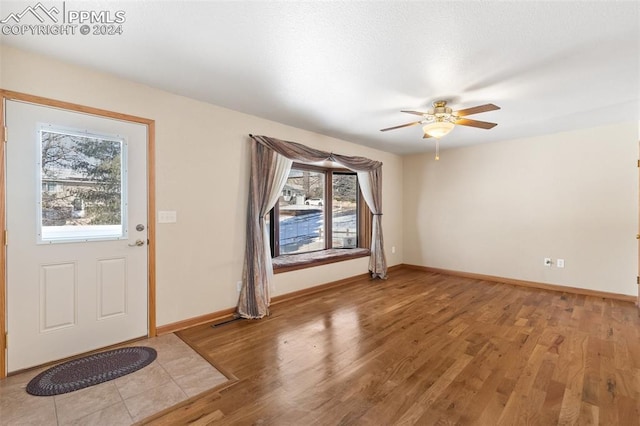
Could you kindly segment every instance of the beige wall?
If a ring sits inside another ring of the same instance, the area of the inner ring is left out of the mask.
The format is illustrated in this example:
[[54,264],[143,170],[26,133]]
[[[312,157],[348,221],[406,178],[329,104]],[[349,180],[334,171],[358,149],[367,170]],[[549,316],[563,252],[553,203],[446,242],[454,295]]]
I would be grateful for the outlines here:
[[[3,46],[0,51],[0,88],[22,92],[148,118],[156,120],[157,210],[177,210],[177,224],[157,224],[157,323],[163,325],[232,307],[237,301],[236,282],[241,279],[244,246],[249,154],[248,133],[263,134],[343,154],[365,156],[383,162],[384,237],[389,265],[402,263],[402,225],[402,161],[401,157],[280,124],[169,93],[98,72],[63,63]],[[274,296],[367,272],[368,258],[276,275]],[[391,246],[396,246],[396,254],[391,253]]]
[[[434,161],[432,154],[406,157],[404,163],[404,263],[632,295],[636,294],[638,247],[635,239],[638,223],[638,123],[622,124],[452,150],[441,151],[440,161]],[[542,260],[546,257],[566,259],[566,268],[545,267]]]
[[[627,294],[636,294],[638,195],[638,171],[634,164],[638,154],[638,123],[631,123],[441,152],[441,161],[435,162],[430,154],[400,157],[183,97],[108,75],[2,46],[0,53],[0,87],[7,89],[145,117],[156,120],[157,210],[178,210],[178,223],[157,225],[157,292],[158,326],[233,307],[237,301],[236,283],[241,277],[248,178],[248,133],[265,134],[348,155],[361,155],[384,162],[383,223],[388,265],[406,263]],[[368,258],[275,275],[274,296],[365,273]],[[543,267],[543,257],[565,258],[565,269]]]

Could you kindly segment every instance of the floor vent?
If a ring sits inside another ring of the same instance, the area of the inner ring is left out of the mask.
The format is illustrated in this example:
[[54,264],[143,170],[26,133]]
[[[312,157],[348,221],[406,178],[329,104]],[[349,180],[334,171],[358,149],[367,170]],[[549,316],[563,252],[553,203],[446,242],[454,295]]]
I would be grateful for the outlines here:
[[212,328],[215,328],[237,321],[244,319],[237,314],[234,314],[232,318],[218,323],[214,324],[211,325]]

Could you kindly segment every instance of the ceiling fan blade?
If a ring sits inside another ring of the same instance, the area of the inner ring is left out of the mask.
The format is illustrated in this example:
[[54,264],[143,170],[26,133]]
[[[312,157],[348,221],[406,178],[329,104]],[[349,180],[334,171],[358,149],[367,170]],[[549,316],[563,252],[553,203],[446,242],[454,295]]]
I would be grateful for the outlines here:
[[487,104],[456,111],[454,114],[460,117],[491,111],[500,109],[501,108],[493,104]]
[[416,111],[404,110],[400,112],[407,113],[417,115],[423,116],[428,115],[430,114],[423,112]]
[[382,129],[379,131],[385,131],[397,129],[407,127],[413,126],[419,124],[423,122],[421,121],[415,121],[417,122],[413,122],[400,125],[392,127]]
[[486,129],[490,129],[496,126],[498,124],[489,122],[475,120],[463,118],[462,118],[455,120],[455,124],[458,125],[468,126]]

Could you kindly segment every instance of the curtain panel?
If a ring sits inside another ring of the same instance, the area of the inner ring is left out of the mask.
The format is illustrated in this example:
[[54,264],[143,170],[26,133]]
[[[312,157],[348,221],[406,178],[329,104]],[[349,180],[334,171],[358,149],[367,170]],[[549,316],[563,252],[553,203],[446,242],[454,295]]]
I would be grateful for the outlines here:
[[253,141],[251,147],[251,166],[246,235],[246,244],[241,293],[238,302],[237,312],[242,318],[259,319],[269,314],[268,308],[270,303],[270,286],[273,273],[266,216],[277,201],[287,179],[292,164],[291,160],[278,154],[264,146]]
[[373,215],[372,231],[369,266],[369,270],[373,278],[379,278],[386,279],[387,271],[386,258],[384,252],[384,246],[382,228],[382,168],[379,167],[368,172],[357,172],[358,180],[362,194]]
[[385,279],[387,275],[386,257],[384,252],[382,226],[382,163],[367,158],[354,156],[345,156],[311,148],[301,144],[263,136],[250,135],[252,142],[251,172],[247,221],[247,239],[243,275],[243,283],[238,304],[237,312],[241,317],[256,319],[269,314],[268,308],[270,301],[269,293],[273,274],[268,235],[265,217],[277,201],[286,181],[293,161],[305,163],[332,161],[356,172],[363,197],[373,214],[372,237],[370,252],[369,270],[373,277]]

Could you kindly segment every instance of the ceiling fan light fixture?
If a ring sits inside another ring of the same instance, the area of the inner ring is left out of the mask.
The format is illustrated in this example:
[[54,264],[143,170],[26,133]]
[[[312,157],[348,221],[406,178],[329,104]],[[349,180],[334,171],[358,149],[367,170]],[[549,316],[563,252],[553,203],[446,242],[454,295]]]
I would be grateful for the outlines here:
[[427,134],[432,137],[438,139],[448,134],[455,126],[453,122],[447,121],[433,121],[435,122],[428,123],[423,126],[423,130],[425,134]]

